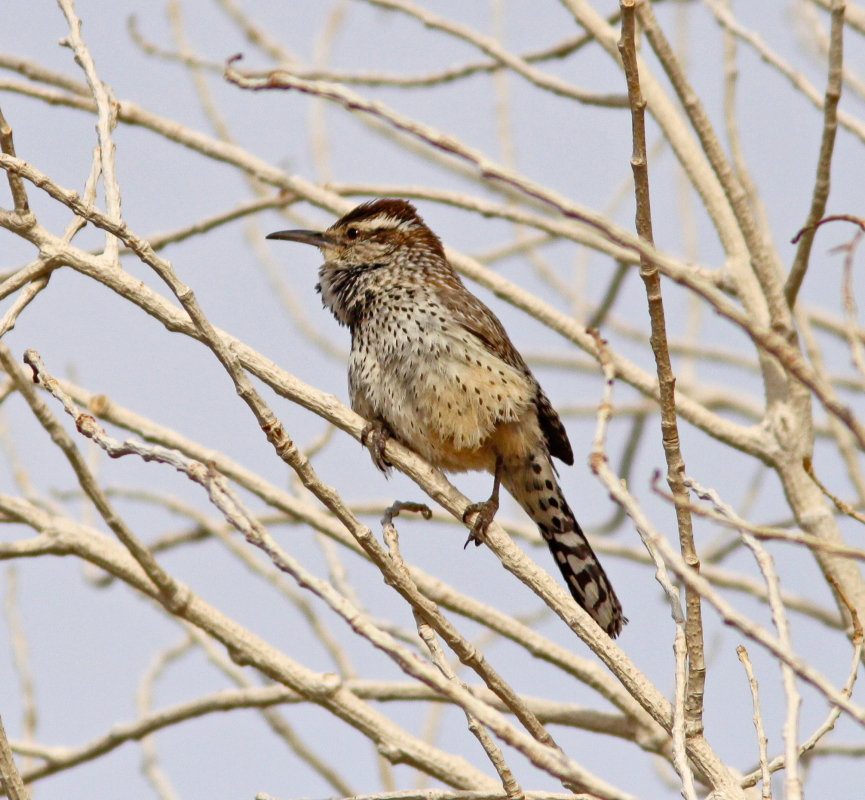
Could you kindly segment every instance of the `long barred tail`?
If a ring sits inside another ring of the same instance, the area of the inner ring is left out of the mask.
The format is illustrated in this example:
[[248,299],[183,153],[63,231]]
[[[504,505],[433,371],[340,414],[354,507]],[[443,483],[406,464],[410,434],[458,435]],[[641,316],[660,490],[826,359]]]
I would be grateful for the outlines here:
[[623,615],[620,603],[601,565],[595,555],[566,501],[559,485],[549,456],[545,452],[523,459],[507,459],[501,482],[535,522],[547,543],[573,597],[611,637],[617,637],[627,620]]

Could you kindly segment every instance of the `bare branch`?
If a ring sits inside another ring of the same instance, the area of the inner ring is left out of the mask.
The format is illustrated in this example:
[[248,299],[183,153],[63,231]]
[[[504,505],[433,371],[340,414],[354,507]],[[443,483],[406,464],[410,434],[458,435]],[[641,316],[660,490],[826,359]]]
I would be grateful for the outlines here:
[[843,86],[843,40],[845,5],[844,0],[833,0],[831,10],[832,25],[830,37],[828,81],[823,105],[824,119],[822,139],[811,206],[804,228],[805,232],[799,239],[796,255],[784,288],[787,301],[792,309],[808,267],[811,249],[816,232],[815,226],[824,216],[830,190],[831,167],[838,124],[838,108]]
[[[186,654],[193,644],[193,640],[187,635],[180,642],[165,649],[155,655],[149,667],[141,679],[136,698],[139,716],[146,717],[150,712],[154,685],[165,670],[171,663]],[[141,738],[142,762],[141,766],[142,772],[162,800],[179,800],[179,796],[159,763],[155,737],[150,734]]]
[[[720,0],[703,0],[715,16],[719,24],[750,46],[764,62],[770,65],[788,80],[791,85],[811,102],[814,107],[822,111],[824,106],[824,97],[803,73],[799,72],[770,48],[760,36],[741,25],[725,7]],[[838,123],[861,141],[865,142],[865,123],[841,109],[837,115]]]
[[[73,51],[76,61],[85,73],[90,90],[96,105],[98,116],[97,130],[106,203],[108,217],[118,223],[121,219],[121,203],[120,190],[116,172],[115,146],[112,136],[112,131],[117,121],[116,110],[117,104],[109,87],[103,83],[97,72],[95,64],[87,46],[81,36],[81,22],[75,12],[72,0],[57,0],[67,19],[69,26],[69,36],[62,42]],[[109,234],[105,241],[105,256],[109,263],[119,266],[118,256],[119,248],[117,240]]]
[[[14,564],[10,564],[7,570],[7,589],[4,607],[6,619],[9,628],[15,669],[20,685],[20,693],[22,708],[22,735],[24,742],[30,743],[34,740],[37,728],[38,720],[33,671],[30,660],[29,648],[20,617],[18,595],[18,572]],[[22,762],[22,769],[26,770],[30,766],[28,758]]]
[[[686,735],[700,735],[701,729],[686,731],[688,721],[685,698],[688,691],[686,618],[681,604],[678,592],[671,582],[663,561],[653,544],[644,537],[644,543],[656,567],[655,577],[666,595],[676,629],[674,648],[676,663],[676,678],[672,725],[673,763],[679,775],[685,800],[696,800],[693,776],[686,754]],[[615,477],[609,468],[605,450],[607,431],[613,411],[612,398],[615,376],[614,370],[603,340],[596,334],[597,341],[605,383],[604,395],[598,410],[596,430],[590,460],[591,469],[601,480],[615,499],[615,488],[623,485]],[[620,6],[623,12],[623,49],[633,46],[635,25],[634,8],[627,0],[622,0]],[[635,54],[622,53],[626,64],[626,72],[636,65],[633,61],[629,66],[626,61]],[[633,87],[628,88],[633,102],[635,98]],[[644,215],[640,222],[645,225],[647,221]],[[643,207],[642,214],[648,214],[647,209]],[[644,182],[643,191],[647,191],[648,187]],[[629,75],[630,80],[635,80],[636,76]],[[636,178],[635,182],[639,187],[640,179]],[[634,138],[639,139],[639,132]]]
[[[681,452],[675,401],[675,380],[667,342],[667,333],[660,277],[657,267],[645,259],[641,259],[640,274],[645,286],[651,323],[651,342],[659,383],[662,440],[667,464],[667,480],[674,497],[679,540],[683,557],[692,569],[699,570],[699,558],[695,547],[688,490],[684,483],[685,465]],[[642,95],[636,48],[636,20],[634,0],[620,0],[623,19],[619,48],[627,81],[632,114],[633,152],[631,162],[634,175],[637,212],[636,225],[640,237],[654,247],[645,131],[645,101]],[[701,733],[705,670],[702,617],[699,594],[687,589],[686,594],[687,619],[682,632],[687,643],[688,663],[686,722],[689,733]],[[696,797],[683,752],[677,768],[683,781],[683,790],[688,800]],[[603,353],[603,346],[598,338],[598,350]],[[608,392],[612,388],[608,378]]]
[[[318,673],[293,660],[189,591],[187,604],[180,609],[178,615],[220,641],[239,662],[251,665],[264,674],[331,712],[375,742],[389,759],[415,766],[451,786],[470,789],[495,788],[497,784],[461,758],[429,746],[408,733],[347,690],[335,675]],[[64,518],[53,516],[27,503],[5,495],[0,495],[0,508],[44,534],[24,543],[0,546],[0,558],[45,555],[78,555],[160,602],[165,601],[138,565],[125,549],[108,538]]]
[[171,608],[182,606],[184,602],[183,591],[173,578],[164,571],[147,548],[143,545],[115,511],[107,497],[94,478],[83,457],[69,435],[37,393],[34,386],[17,363],[6,345],[0,341],[0,365],[13,380],[19,393],[24,397],[36,417],[66,457],[74,471],[81,487],[99,512],[105,522],[130,552],[165,598]]
[[29,800],[30,796],[15,763],[6,735],[2,720],[0,720],[0,783],[10,800]]
[[[16,214],[23,217],[31,214],[25,187],[20,176],[12,173],[6,173],[12,195]],[[16,157],[12,129],[0,110],[0,151],[12,157]]]
[[748,679],[754,711],[753,717],[757,735],[760,765],[760,777],[762,781],[762,800],[772,800],[771,775],[768,765],[767,746],[768,741],[764,731],[760,704],[758,683],[755,676],[751,662],[745,647],[740,645],[737,649],[737,654],[745,669]]

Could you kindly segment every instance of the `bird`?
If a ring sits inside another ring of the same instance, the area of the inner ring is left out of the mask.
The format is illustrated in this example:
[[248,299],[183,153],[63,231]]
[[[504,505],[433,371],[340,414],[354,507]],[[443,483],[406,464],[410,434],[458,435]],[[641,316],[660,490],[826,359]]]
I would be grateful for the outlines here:
[[462,519],[466,523],[475,514],[469,539],[479,545],[499,506],[499,489],[502,484],[537,525],[572,596],[611,638],[618,636],[627,620],[614,590],[563,495],[552,458],[571,466],[575,460],[566,430],[541,387],[494,313],[468,290],[446,256],[441,240],[424,222],[413,205],[404,199],[384,198],[362,203],[324,231],[290,230],[271,233],[267,238],[317,246],[324,258],[316,288],[325,307],[350,331],[349,388],[352,409],[368,421],[361,437],[377,467],[387,474],[386,443],[392,437],[446,472],[487,471],[494,475],[493,492],[487,501],[469,505]]

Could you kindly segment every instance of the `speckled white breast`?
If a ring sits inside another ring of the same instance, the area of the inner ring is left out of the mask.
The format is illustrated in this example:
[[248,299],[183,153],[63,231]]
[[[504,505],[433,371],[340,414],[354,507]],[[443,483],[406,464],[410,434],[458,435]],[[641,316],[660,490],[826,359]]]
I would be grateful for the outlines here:
[[454,470],[490,468],[486,445],[498,424],[519,421],[531,404],[532,388],[524,375],[491,353],[481,340],[451,320],[433,295],[418,288],[399,290],[369,312],[375,316],[375,324],[360,326],[355,330],[349,368],[349,380],[353,408],[366,419],[384,419],[397,438],[437,466]]

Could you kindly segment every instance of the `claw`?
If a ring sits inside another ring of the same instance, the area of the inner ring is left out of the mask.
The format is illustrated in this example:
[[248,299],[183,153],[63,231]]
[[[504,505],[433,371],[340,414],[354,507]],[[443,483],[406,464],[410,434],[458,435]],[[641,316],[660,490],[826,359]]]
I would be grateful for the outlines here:
[[480,546],[483,541],[487,529],[497,513],[499,506],[499,491],[503,466],[503,460],[499,456],[496,461],[493,492],[487,501],[470,504],[463,513],[462,519],[463,523],[468,523],[468,517],[474,514],[478,514],[463,549],[473,542],[476,546]]
[[375,421],[367,424],[362,430],[360,439],[361,444],[369,448],[373,462],[378,469],[387,476],[392,465],[384,456],[387,441],[391,436],[390,430],[382,421]]
[[498,496],[493,496],[487,501],[470,504],[463,513],[463,522],[467,523],[470,516],[476,513],[477,515],[466,542],[464,546],[464,550],[471,542],[478,546],[482,545],[487,528],[493,520],[499,508]]

